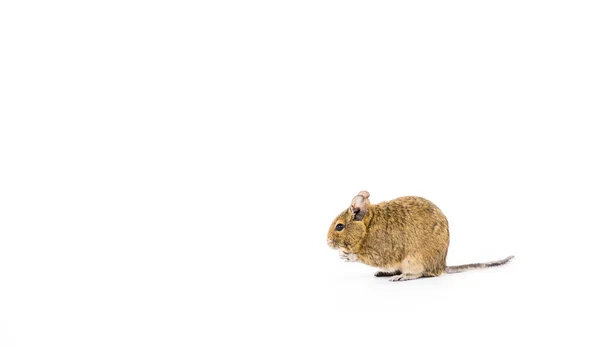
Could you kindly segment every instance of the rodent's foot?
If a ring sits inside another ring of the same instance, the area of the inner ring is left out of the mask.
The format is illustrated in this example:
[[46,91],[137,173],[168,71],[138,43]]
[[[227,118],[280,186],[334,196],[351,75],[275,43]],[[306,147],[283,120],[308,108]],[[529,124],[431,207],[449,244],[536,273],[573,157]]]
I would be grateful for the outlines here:
[[389,281],[395,282],[396,281],[405,281],[415,279],[422,277],[422,274],[399,274],[401,275],[397,275],[390,277]]
[[341,259],[347,262],[354,262],[358,260],[358,256],[356,254],[350,253],[344,249],[340,249],[339,251],[339,255]]
[[379,271],[374,274],[375,277],[388,277],[396,275],[399,275],[403,273],[399,270],[395,271],[389,272],[382,271]]

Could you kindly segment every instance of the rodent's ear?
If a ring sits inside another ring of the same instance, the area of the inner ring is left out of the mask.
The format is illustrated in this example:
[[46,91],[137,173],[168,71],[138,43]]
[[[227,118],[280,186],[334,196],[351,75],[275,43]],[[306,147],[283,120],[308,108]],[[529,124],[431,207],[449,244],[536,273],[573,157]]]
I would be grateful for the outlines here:
[[364,217],[367,211],[367,206],[370,202],[368,198],[369,198],[370,194],[366,191],[361,191],[358,195],[354,197],[351,203],[350,210],[353,214],[353,219],[357,221],[361,221]]

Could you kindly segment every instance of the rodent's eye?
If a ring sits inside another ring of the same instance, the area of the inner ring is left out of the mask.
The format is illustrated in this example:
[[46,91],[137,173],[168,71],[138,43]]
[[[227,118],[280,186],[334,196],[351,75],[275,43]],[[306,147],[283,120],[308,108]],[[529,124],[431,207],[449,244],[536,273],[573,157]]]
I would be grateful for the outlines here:
[[343,224],[337,224],[335,228],[336,231],[340,231],[343,230],[344,226]]

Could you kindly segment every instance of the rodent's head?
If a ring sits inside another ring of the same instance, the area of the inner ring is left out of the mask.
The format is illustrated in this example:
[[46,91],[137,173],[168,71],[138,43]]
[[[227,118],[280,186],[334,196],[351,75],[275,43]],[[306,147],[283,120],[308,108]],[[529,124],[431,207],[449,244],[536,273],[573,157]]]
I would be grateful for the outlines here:
[[370,194],[366,191],[361,191],[358,195],[353,198],[350,207],[344,211],[334,220],[329,229],[327,243],[332,249],[344,248],[350,251],[358,251],[358,247],[366,230],[363,220],[367,212],[367,207],[369,203],[369,199]]

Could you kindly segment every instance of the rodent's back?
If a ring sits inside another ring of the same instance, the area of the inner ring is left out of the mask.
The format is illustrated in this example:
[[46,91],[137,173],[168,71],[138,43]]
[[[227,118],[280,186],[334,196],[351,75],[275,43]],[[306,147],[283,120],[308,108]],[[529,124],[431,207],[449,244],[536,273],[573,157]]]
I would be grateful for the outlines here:
[[428,200],[420,197],[408,196],[377,204],[369,205],[368,211],[365,221],[367,228],[367,237],[362,246],[361,253],[366,255],[371,265],[386,268],[392,268],[408,256],[417,257],[432,272],[444,271],[449,239],[448,223],[446,217],[438,207]]

